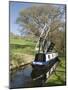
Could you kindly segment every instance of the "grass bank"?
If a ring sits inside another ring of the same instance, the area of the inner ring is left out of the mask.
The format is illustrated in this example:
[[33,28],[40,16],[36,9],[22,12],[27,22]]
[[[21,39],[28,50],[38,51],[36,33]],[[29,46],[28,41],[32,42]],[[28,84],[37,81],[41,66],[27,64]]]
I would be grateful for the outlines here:
[[35,50],[35,46],[36,42],[30,39],[24,39],[26,38],[20,39],[18,39],[10,38],[10,66],[11,68],[16,67],[22,64],[25,64],[31,62],[34,58]]
[[66,70],[64,69],[66,69],[65,62],[65,57],[59,57],[60,62],[59,63],[56,69],[53,73],[48,79],[45,83],[45,86],[54,86],[59,85],[57,86],[64,85],[66,84],[66,78],[65,80],[66,76],[65,78],[66,74]]

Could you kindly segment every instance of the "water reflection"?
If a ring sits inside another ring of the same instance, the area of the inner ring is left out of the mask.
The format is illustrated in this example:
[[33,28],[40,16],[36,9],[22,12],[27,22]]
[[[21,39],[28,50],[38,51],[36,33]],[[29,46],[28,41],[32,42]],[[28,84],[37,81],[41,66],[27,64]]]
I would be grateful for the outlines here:
[[35,68],[31,66],[33,65],[30,65],[30,64],[24,67],[25,68],[22,67],[14,72],[14,75],[13,73],[11,74],[10,75],[10,88],[25,88],[38,87],[42,87],[44,84],[46,80],[46,72],[49,71],[49,70],[53,65],[56,61],[52,61],[54,62],[50,62],[45,66],[41,67],[41,69],[35,67]]
[[[37,70],[31,67],[33,66],[29,65],[23,68],[21,68],[12,75],[10,75],[10,88],[22,88],[35,87],[42,86],[43,82],[46,78],[44,77],[46,77],[44,72],[43,74],[43,70]],[[12,78],[12,76],[13,76],[13,77]]]
[[37,70],[33,68],[31,75],[31,77],[33,81],[33,85],[36,87],[40,86],[38,87],[43,86],[44,83],[46,79],[46,73],[45,75],[46,71],[44,70]]

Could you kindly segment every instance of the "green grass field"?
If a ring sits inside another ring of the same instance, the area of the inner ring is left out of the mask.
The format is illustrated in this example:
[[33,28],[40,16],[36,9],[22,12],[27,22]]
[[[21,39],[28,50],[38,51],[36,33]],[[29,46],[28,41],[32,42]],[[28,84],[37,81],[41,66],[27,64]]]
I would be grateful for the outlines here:
[[10,38],[10,44],[14,44],[25,45],[36,45],[33,43],[35,42],[30,39],[24,39],[26,38],[20,39],[16,39],[12,38],[11,40]]
[[35,46],[36,42],[31,39],[24,39],[26,38],[20,39],[10,38],[10,62],[12,66],[11,65],[12,68],[18,66],[23,63],[27,63],[32,61],[35,53]]
[[33,56],[35,47],[35,42],[31,41],[33,40],[20,39],[10,39],[10,49],[12,53],[18,53],[22,54],[20,53],[30,54],[31,55],[32,54]]

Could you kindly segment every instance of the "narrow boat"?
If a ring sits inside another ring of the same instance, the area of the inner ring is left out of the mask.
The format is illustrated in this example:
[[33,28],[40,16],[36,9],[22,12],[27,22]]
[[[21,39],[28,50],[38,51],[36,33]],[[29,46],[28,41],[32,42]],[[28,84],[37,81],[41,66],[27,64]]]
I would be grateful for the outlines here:
[[32,66],[35,70],[35,68],[38,69],[43,69],[51,67],[53,64],[57,62],[58,58],[58,53],[52,52],[47,52],[46,54],[44,53],[38,53],[35,55],[35,59],[32,63]]

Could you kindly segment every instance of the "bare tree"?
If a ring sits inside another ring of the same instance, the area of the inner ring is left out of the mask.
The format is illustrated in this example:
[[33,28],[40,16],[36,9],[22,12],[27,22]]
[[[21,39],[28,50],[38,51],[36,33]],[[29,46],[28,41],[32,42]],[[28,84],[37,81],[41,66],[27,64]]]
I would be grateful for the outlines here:
[[64,6],[59,7],[59,4],[57,8],[57,5],[53,5],[47,4],[48,5],[43,4],[45,5],[37,5],[39,6],[36,5],[26,9],[20,11],[19,16],[20,17],[18,17],[16,22],[21,26],[25,28],[26,31],[27,29],[27,32],[30,32],[34,34],[35,36],[39,36],[41,31],[41,28],[43,28],[45,24],[46,23],[50,22],[50,18],[51,19],[51,23],[52,23],[50,27],[51,27],[52,31],[53,30],[57,27],[57,29],[60,25],[61,27],[62,20],[61,20],[64,14],[65,6]]
[[[66,8],[65,10],[66,6],[64,5],[57,5],[43,4],[44,5],[40,4],[41,5],[37,4],[36,5],[34,4],[35,5],[31,7],[20,11],[19,16],[16,21],[21,27],[25,28],[26,31],[31,33],[32,34],[33,34],[37,37],[39,37],[42,29],[44,27],[45,23],[50,23],[50,27],[49,25],[50,29],[51,32],[49,34],[49,38],[55,42],[56,43],[62,43],[60,42],[64,39],[63,38],[59,38],[59,36],[57,35],[61,34],[59,31],[59,34],[56,32],[60,30],[58,29],[62,27],[65,34],[64,28],[65,26],[65,12]],[[60,44],[58,49],[58,45],[57,44],[58,51],[61,45]],[[23,31],[22,29],[21,31]],[[58,39],[55,39],[56,38]]]

